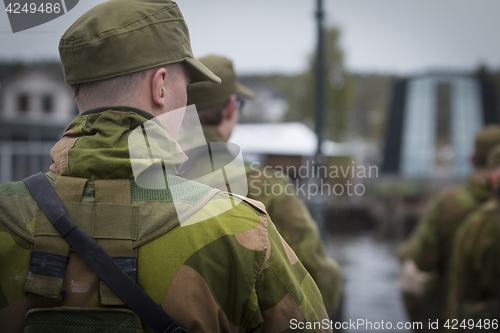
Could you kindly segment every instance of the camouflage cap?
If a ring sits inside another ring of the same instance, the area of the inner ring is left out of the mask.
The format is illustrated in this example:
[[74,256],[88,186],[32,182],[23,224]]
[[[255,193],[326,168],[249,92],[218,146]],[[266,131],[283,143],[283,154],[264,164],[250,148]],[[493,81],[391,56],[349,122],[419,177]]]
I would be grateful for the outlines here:
[[190,67],[192,82],[208,80],[220,84],[220,79],[209,70],[194,57],[191,48],[188,28],[176,3],[168,0],[110,0],[94,7],[84,14],[70,26],[61,38],[59,48],[66,83],[70,85],[106,79],[177,62],[184,62]]
[[209,82],[202,82],[191,85],[188,88],[188,100],[187,105],[195,104],[198,110],[205,109],[223,103],[233,94],[240,95],[249,98],[253,98],[254,94],[250,89],[244,86],[239,82],[233,67],[232,61],[224,57],[214,55],[210,55],[199,59],[204,65],[222,79],[222,83],[220,85],[216,85]]
[[477,159],[481,159],[485,160],[489,151],[496,145],[500,143],[500,125],[496,124],[492,124],[485,126],[482,130],[478,132],[475,138],[475,148],[474,157]]

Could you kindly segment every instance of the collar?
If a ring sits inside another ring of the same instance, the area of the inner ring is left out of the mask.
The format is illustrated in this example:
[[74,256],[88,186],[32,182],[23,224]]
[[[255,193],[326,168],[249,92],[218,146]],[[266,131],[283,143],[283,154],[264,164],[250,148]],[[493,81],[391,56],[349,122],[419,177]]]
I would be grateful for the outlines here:
[[223,137],[221,133],[218,131],[216,127],[212,126],[203,125],[202,128],[205,136],[206,142],[226,142]]
[[102,106],[104,107],[99,107],[90,109],[83,112],[78,116],[82,116],[95,114],[109,110],[126,112],[130,112],[135,113],[147,119],[148,120],[153,120],[155,117],[150,113],[140,109],[128,106]]
[[[137,174],[143,172],[154,164],[163,164],[167,170],[176,173],[179,165],[184,162],[187,158],[176,141],[164,130],[151,114],[139,109],[121,106],[103,107],[88,110],[82,113],[72,122],[67,127],[61,139],[52,149],[50,155],[53,163],[49,170],[58,175],[86,178],[92,181],[98,179],[132,179]],[[143,137],[144,130],[147,136],[147,140]]]
[[480,202],[486,201],[488,199],[493,195],[493,191],[490,185],[488,177],[488,170],[484,169],[477,169],[467,176],[466,183],[466,187],[471,194]]

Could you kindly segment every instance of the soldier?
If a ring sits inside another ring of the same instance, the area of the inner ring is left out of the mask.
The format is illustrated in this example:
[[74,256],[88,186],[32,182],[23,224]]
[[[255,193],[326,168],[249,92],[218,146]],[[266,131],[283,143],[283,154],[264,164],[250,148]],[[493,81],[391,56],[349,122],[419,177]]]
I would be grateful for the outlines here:
[[[186,89],[189,82],[204,81],[220,82],[219,78],[193,57],[186,24],[176,4],[168,0],[111,0],[95,7],[78,19],[62,36],[59,47],[66,82],[73,88],[80,114],[66,129],[61,139],[51,150],[52,165],[46,175],[65,205],[69,216],[81,229],[91,235],[108,254],[123,265],[131,278],[180,325],[192,332],[283,332],[293,326],[304,332],[332,332],[328,325],[318,325],[327,316],[318,288],[292,250],[282,239],[260,203],[248,200],[218,215],[210,215],[228,197],[216,189],[176,176],[177,164],[186,159],[172,138],[173,133],[165,130],[156,119],[186,105]],[[27,311],[26,325],[31,329],[40,328],[55,331],[75,331],[80,323],[98,324],[125,325],[122,320],[104,320],[112,315],[129,315],[123,303],[69,246],[43,214],[23,182],[0,185],[0,332],[21,332]],[[155,189],[139,186],[140,177],[132,171],[133,162],[159,168],[167,179],[182,187],[182,212],[177,209],[168,181]],[[156,148],[165,153],[164,161],[133,160],[130,137],[137,127],[140,132],[152,130],[157,135]],[[131,330],[153,332],[152,328],[132,315]],[[169,128],[178,128],[181,117],[165,124]],[[187,223],[201,214],[198,223]],[[178,226],[182,213],[186,224]]]
[[420,281],[423,285],[423,295],[418,295],[417,305],[413,304],[415,312],[420,312],[419,317],[413,316],[412,320],[416,318],[420,320],[437,319],[442,324],[445,318],[444,311],[446,296],[446,290],[448,278],[447,274],[452,248],[452,240],[457,229],[468,215],[489,199],[493,193],[488,182],[487,172],[485,168],[487,152],[500,141],[500,125],[488,125],[477,134],[475,140],[475,150],[472,160],[475,169],[468,177],[464,185],[444,190],[432,200],[418,226],[410,238],[408,246],[407,257],[414,261],[417,269],[430,275],[423,275]]
[[[290,245],[319,287],[328,312],[331,316],[336,308],[339,299],[341,288],[341,274],[338,264],[326,255],[316,224],[303,201],[292,191],[282,191],[281,196],[265,190],[266,185],[268,189],[279,187],[284,190],[290,183],[289,179],[284,175],[246,163],[245,167],[248,187],[248,197],[263,202],[269,214],[283,238]],[[241,106],[241,97],[251,98],[253,94],[251,90],[241,84],[238,80],[230,60],[220,56],[211,55],[199,59],[201,62],[222,79],[222,84],[216,85],[208,82],[204,82],[191,85],[188,89],[188,105],[195,104],[197,108],[200,121],[203,127],[206,142],[227,142],[238,120]],[[224,157],[220,158],[220,153],[218,159],[224,161]],[[183,174],[189,177],[189,171]]]
[[[447,311],[450,321],[445,324],[463,331],[480,332],[487,330],[498,331],[500,318],[500,220],[499,216],[500,208],[500,168],[490,170],[489,176],[491,185],[495,192],[495,196],[470,215],[460,226],[456,233],[451,261],[449,269],[450,283]],[[489,153],[488,166],[500,166],[500,145],[498,145]]]

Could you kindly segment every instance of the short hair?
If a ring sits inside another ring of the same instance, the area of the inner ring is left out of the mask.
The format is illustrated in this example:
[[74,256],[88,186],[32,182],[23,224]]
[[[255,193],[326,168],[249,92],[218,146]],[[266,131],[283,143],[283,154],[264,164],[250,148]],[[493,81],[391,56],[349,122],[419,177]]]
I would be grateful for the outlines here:
[[87,83],[83,83],[71,85],[73,92],[73,97],[77,99],[81,95],[85,96],[89,95],[93,97],[97,97],[94,95],[102,95],[106,93],[124,94],[132,92],[136,88],[141,79],[145,78],[147,70],[141,71],[116,77],[108,79],[95,81]]
[[230,101],[230,97],[229,99],[222,103],[205,109],[198,110],[198,114],[201,124],[204,125],[217,126],[222,123],[223,117],[223,111],[226,107]]
[[138,88],[147,75],[148,71],[157,70],[160,68],[165,68],[175,80],[181,72],[183,62],[179,62],[136,72],[108,79],[91,82],[72,85],[71,86],[73,93],[73,98],[79,101],[79,99],[98,101],[104,101],[118,98],[125,101],[129,98],[133,98],[137,92]]

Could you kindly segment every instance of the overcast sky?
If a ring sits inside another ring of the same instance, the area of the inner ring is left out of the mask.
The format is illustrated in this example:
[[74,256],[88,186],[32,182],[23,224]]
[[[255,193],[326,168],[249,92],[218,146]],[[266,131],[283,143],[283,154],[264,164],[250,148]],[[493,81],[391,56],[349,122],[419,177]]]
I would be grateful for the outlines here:
[[[346,55],[346,64],[349,70],[408,73],[437,68],[474,70],[481,62],[494,69],[500,69],[500,0],[325,0],[326,25],[336,25],[342,30],[341,43]],[[255,73],[280,72],[295,73],[304,69],[309,55],[314,51],[316,36],[314,16],[316,0],[177,0],[189,27],[194,54],[199,57],[213,52],[233,58],[240,73]],[[34,60],[58,58],[57,45],[60,37],[69,25],[88,9],[103,1],[99,0],[82,0],[74,9],[63,16],[45,24],[20,33],[12,34],[6,12],[0,10],[0,59],[17,59]]]

